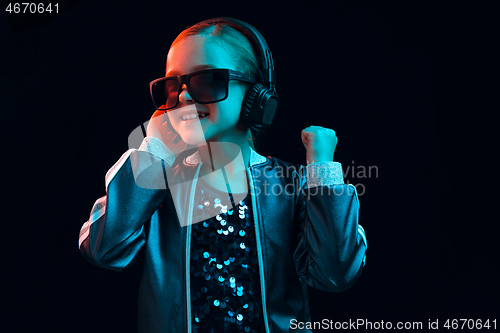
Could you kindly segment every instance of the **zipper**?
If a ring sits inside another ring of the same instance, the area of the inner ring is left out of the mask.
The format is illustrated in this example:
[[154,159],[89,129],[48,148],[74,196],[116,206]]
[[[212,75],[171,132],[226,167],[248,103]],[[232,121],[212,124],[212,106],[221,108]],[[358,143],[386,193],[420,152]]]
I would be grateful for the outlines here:
[[259,267],[262,306],[266,333],[270,332],[269,328],[266,303],[265,283],[264,274],[263,259],[261,242],[260,238],[259,223],[258,219],[256,202],[254,186],[253,177],[249,168],[246,168],[249,178],[249,182],[251,193],[252,208],[253,214],[256,237],[257,248]]
[[186,311],[187,315],[187,332],[190,333],[192,332],[191,321],[191,308],[190,285],[190,251],[191,245],[192,223],[192,213],[193,211],[195,191],[199,173],[201,168],[202,162],[200,161],[198,168],[194,176],[192,183],[191,191],[189,201],[187,228],[186,253],[186,285],[187,307]]

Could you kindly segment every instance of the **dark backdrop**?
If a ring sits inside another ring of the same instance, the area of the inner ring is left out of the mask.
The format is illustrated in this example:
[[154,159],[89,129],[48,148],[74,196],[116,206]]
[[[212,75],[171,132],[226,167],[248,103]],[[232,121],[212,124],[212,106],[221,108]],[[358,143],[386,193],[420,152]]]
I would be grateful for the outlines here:
[[[407,2],[335,1],[295,1],[284,6],[219,3],[104,1],[61,1],[60,15],[2,14],[0,21],[1,41],[0,109],[2,116],[4,219],[4,289],[8,297],[9,319],[16,320],[18,327],[46,328],[56,332],[135,332],[136,302],[140,265],[120,273],[98,269],[83,259],[78,250],[78,233],[96,199],[105,194],[104,174],[128,148],[127,135],[154,112],[147,83],[163,75],[168,47],[177,34],[187,26],[210,17],[229,16],[249,22],[263,33],[274,55],[281,103],[276,120],[260,152],[291,162],[305,164],[305,150],[300,139],[300,130],[312,124],[334,129],[340,141],[334,157],[347,170],[346,181],[358,185],[361,223],[365,229],[369,245],[364,273],[350,290],[338,294],[310,290],[312,319],[391,321],[422,321],[452,318],[494,319],[493,305],[499,294],[495,275],[499,261],[493,253],[494,232],[487,212],[495,203],[484,191],[488,186],[486,172],[494,171],[490,163],[482,163],[484,145],[469,143],[475,110],[465,109],[470,98],[455,93],[453,103],[446,99],[438,73],[453,64],[446,82],[462,80],[468,69],[455,57],[441,57],[436,53],[451,41],[462,39],[461,23],[450,19],[454,12]],[[358,173],[364,166],[371,174]]]

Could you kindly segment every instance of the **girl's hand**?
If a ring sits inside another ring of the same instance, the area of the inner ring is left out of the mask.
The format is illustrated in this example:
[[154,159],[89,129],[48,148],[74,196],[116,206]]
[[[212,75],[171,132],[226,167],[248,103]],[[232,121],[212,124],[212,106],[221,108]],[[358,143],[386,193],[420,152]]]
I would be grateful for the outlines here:
[[310,126],[301,131],[301,139],[307,151],[306,160],[308,164],[319,162],[328,162],[333,161],[333,157],[338,140],[334,130],[318,126]]
[[187,146],[185,142],[181,140],[180,136],[169,127],[167,120],[168,115],[163,111],[157,110],[152,116],[147,126],[146,135],[150,137],[154,137],[162,141],[176,156],[185,150]]

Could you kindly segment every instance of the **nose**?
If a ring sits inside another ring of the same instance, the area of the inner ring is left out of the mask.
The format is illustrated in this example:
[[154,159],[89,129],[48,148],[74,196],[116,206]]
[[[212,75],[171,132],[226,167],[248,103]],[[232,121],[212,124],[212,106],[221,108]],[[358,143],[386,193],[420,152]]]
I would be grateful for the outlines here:
[[186,104],[192,102],[194,102],[193,101],[187,88],[186,84],[183,84],[181,88],[182,88],[181,92],[179,95],[179,101]]

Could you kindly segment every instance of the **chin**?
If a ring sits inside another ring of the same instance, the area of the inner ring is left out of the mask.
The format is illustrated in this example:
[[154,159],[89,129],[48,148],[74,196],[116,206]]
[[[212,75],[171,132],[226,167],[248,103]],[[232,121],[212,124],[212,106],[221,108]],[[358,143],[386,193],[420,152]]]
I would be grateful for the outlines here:
[[183,133],[181,136],[182,140],[186,143],[190,145],[194,145],[205,144],[206,142],[205,135],[204,137],[203,133],[193,132],[189,132],[187,133]]

